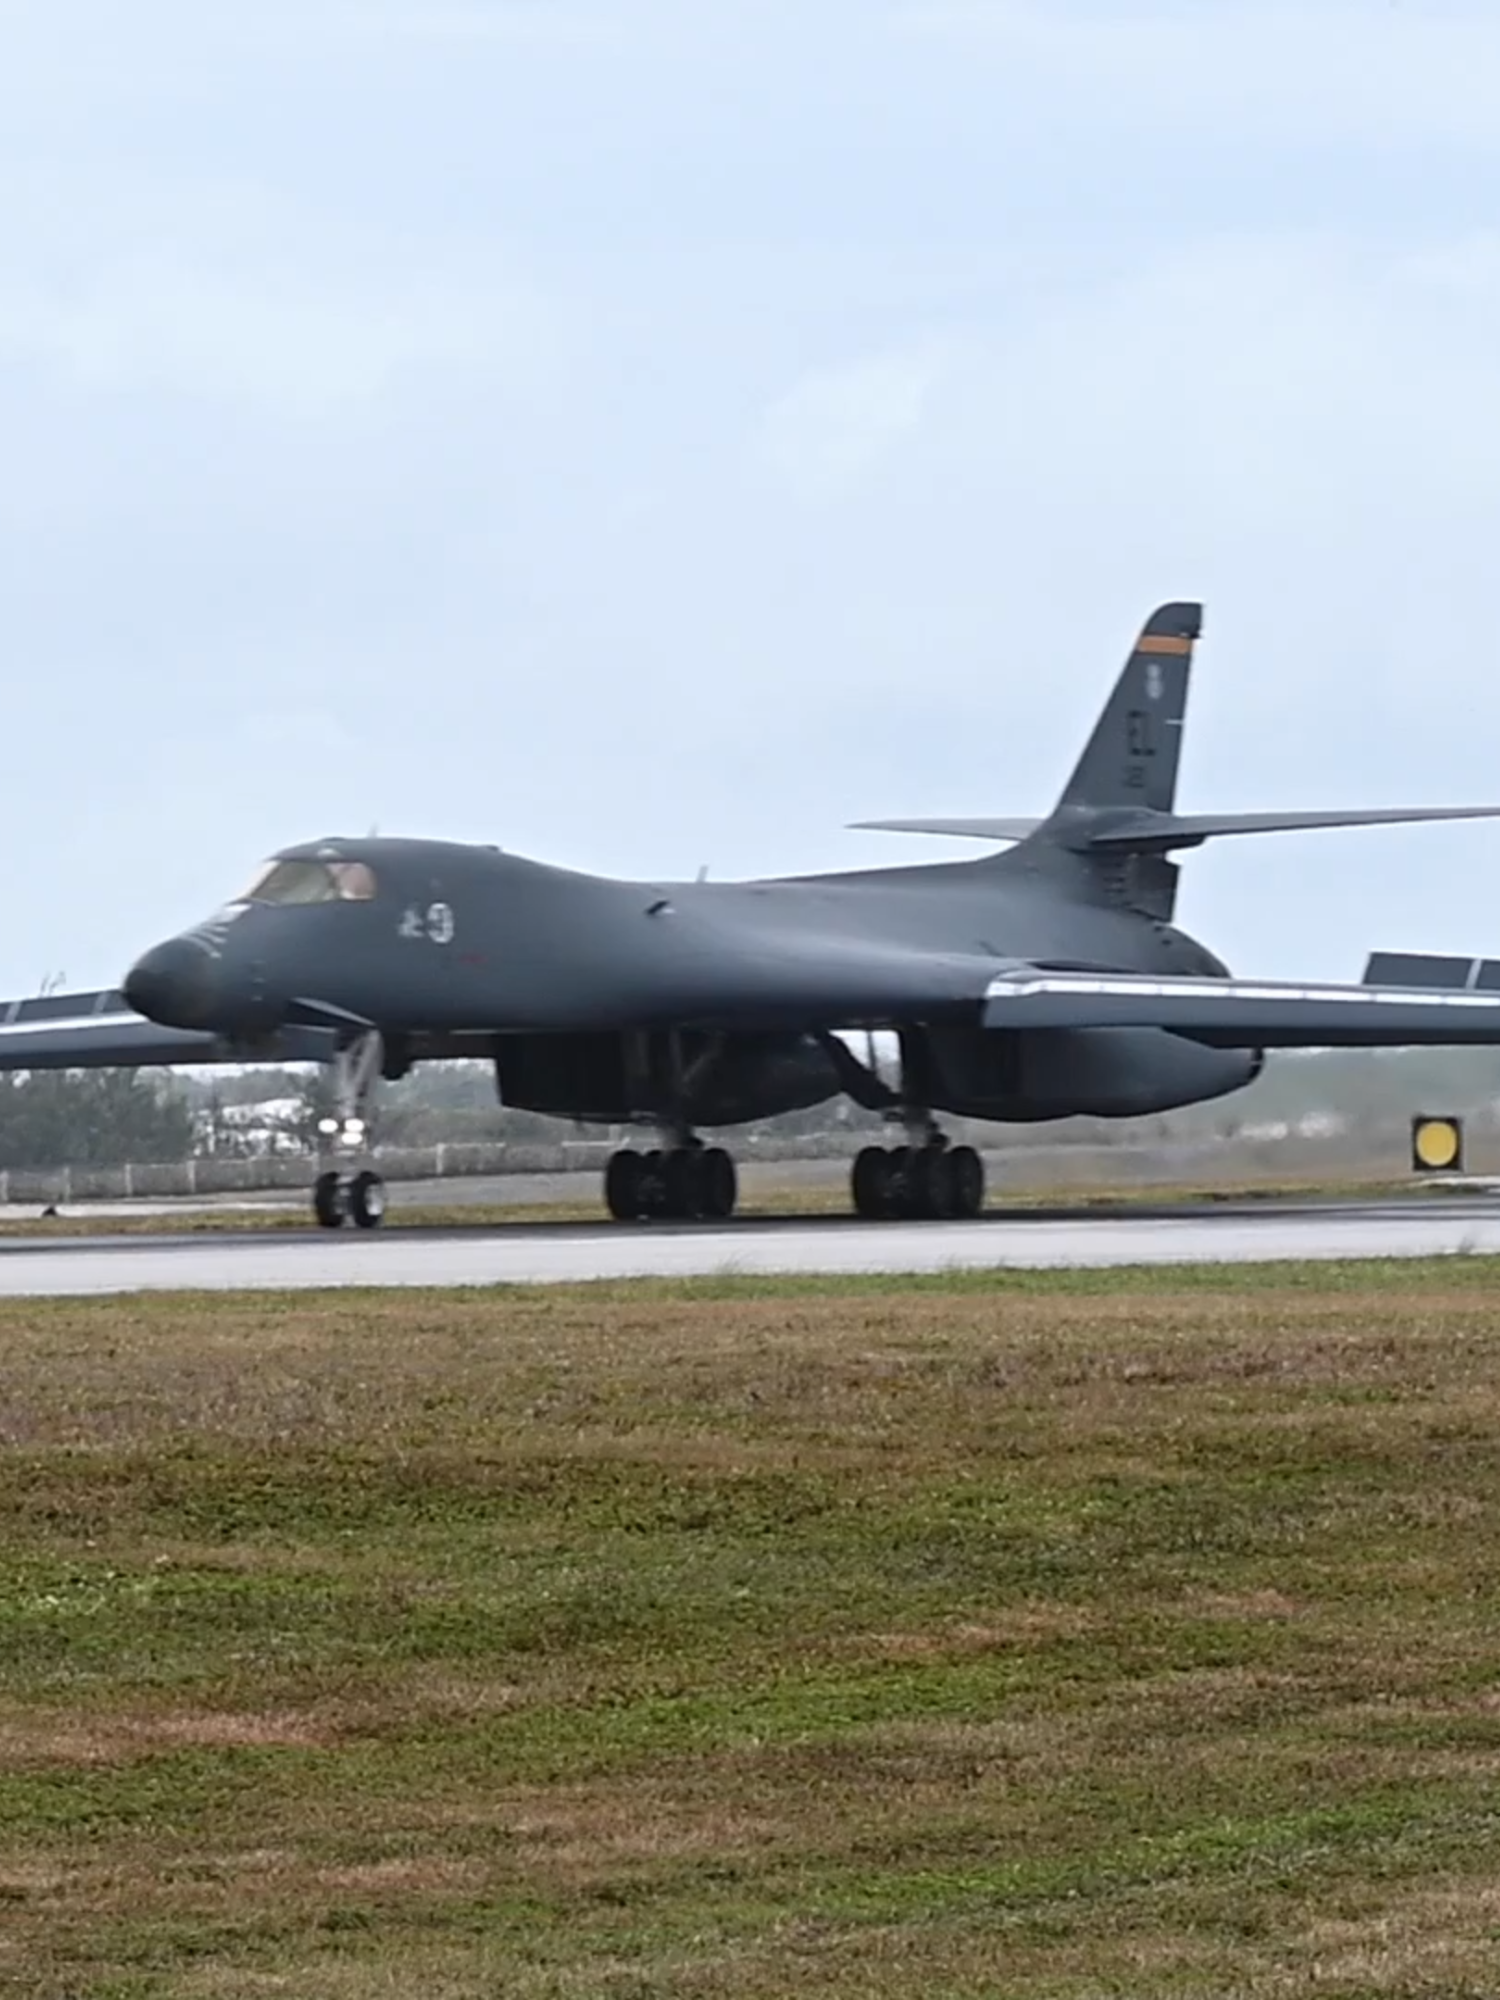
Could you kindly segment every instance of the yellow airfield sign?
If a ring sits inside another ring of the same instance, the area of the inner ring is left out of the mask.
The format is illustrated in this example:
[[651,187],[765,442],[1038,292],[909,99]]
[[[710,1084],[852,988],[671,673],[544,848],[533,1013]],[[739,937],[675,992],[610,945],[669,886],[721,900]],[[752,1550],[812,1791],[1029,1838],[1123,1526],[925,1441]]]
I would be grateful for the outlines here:
[[1411,1163],[1413,1171],[1462,1173],[1463,1169],[1463,1127],[1461,1118],[1449,1116],[1419,1115],[1412,1120]]

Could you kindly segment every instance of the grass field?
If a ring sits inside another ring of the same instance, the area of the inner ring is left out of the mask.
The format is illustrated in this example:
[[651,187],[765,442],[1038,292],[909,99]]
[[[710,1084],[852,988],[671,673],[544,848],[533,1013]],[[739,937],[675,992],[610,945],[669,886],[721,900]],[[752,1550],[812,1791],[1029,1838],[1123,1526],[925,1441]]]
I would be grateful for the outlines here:
[[1500,1269],[1483,1258],[1418,1264],[536,1290],[17,1302],[0,1307],[0,1992],[56,2000],[293,1995],[299,2000],[655,2000],[1175,1996],[1483,1996],[1500,1987]]

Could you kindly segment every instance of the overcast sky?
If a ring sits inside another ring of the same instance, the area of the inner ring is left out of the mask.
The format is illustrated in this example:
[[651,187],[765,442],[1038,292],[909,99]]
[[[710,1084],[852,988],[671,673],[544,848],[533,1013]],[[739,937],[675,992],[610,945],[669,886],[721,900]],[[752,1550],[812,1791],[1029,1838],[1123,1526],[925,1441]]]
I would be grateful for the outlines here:
[[[0,992],[114,981],[141,946],[215,908],[279,845],[363,829],[474,839],[609,874],[723,876],[952,857],[981,849],[841,830],[854,817],[1047,809],[1145,612],[1169,596],[1206,601],[1178,801],[1187,809],[1500,801],[1500,7],[1464,4],[1093,0],[266,0],[233,9],[190,0],[0,0],[0,584],[7,907]],[[1500,950],[1500,825],[1244,840],[1186,856],[1179,918],[1246,972],[1355,977],[1371,945]]]

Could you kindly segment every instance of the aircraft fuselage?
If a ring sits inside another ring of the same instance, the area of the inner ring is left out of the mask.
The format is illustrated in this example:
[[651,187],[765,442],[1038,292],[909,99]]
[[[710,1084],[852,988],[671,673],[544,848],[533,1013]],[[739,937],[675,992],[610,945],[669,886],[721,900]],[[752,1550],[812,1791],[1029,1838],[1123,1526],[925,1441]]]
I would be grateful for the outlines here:
[[[621,881],[558,869],[487,848],[423,841],[317,842],[282,850],[278,862],[361,864],[374,891],[366,896],[303,902],[240,901],[144,955],[126,980],[130,1003],[166,1025],[252,1037],[305,1014],[307,1002],[396,1034],[620,1031],[669,1027],[733,1030],[898,1027],[909,1020],[970,1017],[976,1002],[975,963],[1021,960],[1146,972],[1219,975],[1226,969],[1206,947],[1160,919],[1103,901],[1086,869],[1059,880],[1061,855],[1044,872],[1011,853],[986,861],[737,883]],[[872,1007],[868,969],[873,952],[887,969],[888,992]],[[840,982],[840,953],[847,952],[851,978]]]

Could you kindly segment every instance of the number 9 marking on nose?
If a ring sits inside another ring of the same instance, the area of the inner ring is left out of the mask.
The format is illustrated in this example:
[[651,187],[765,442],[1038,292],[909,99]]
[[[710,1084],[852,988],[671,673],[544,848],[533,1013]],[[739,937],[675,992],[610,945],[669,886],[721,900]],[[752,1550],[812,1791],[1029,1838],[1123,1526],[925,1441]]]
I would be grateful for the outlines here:
[[446,945],[452,941],[456,930],[456,921],[452,907],[443,901],[431,903],[425,913],[410,905],[404,913],[398,926],[398,935],[410,939],[424,939],[439,945]]

